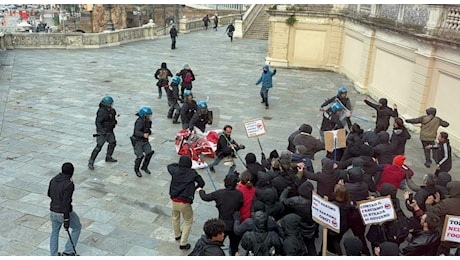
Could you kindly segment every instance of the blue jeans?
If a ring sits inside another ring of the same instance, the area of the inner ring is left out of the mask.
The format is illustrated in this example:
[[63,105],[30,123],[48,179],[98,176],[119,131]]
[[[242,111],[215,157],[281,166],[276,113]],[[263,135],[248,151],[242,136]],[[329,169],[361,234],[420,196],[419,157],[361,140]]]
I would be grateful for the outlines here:
[[[220,163],[223,158],[224,160],[224,157],[221,158],[221,157],[216,156],[212,162],[207,166],[210,168],[212,168]],[[233,164],[229,169],[228,174],[233,173],[236,168],[236,165],[233,159],[233,157],[231,157],[232,159],[232,164]]]
[[268,94],[269,88],[261,88],[260,93],[260,95],[266,106],[269,106],[268,98]]
[[[51,211],[50,213],[50,217],[52,228],[50,239],[50,256],[57,256],[59,247],[59,233],[62,226],[64,222],[64,213],[58,213]],[[80,234],[81,230],[81,224],[78,216],[73,210],[70,214],[70,228],[72,229],[71,236],[73,243],[76,248]],[[68,254],[74,253],[74,250],[69,239],[65,245],[65,249],[64,252]]]

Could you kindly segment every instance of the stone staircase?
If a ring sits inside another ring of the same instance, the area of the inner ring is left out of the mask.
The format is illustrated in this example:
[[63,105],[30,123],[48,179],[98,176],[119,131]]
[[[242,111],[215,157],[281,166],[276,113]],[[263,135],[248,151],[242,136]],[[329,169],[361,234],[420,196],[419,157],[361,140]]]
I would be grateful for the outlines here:
[[245,32],[244,37],[244,38],[251,39],[255,39],[268,40],[269,34],[269,14],[265,11],[271,6],[269,3],[268,5],[264,5],[263,9],[259,13],[254,21],[247,31]]

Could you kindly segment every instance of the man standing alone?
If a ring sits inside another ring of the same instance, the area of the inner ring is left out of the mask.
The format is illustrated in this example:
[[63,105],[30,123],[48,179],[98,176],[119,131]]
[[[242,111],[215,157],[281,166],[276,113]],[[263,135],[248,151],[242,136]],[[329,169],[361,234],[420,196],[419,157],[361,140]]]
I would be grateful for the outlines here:
[[65,162],[61,168],[61,172],[52,179],[49,184],[48,195],[51,199],[50,208],[50,217],[52,229],[50,239],[50,256],[59,256],[58,249],[59,232],[63,223],[64,227],[68,233],[69,226],[72,230],[70,236],[72,241],[68,240],[65,246],[65,251],[61,254],[64,256],[75,256],[76,254],[73,248],[77,244],[81,230],[81,224],[78,215],[73,211],[72,202],[72,197],[75,187],[73,181],[71,180],[74,170],[74,166],[69,162]]

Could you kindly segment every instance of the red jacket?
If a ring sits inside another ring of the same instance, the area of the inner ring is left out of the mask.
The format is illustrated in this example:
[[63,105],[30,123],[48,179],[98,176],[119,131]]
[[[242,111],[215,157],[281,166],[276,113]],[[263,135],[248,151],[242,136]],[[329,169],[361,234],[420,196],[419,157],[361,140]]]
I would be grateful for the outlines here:
[[[400,184],[406,177],[406,171],[409,171],[412,177],[414,175],[413,171],[408,167],[405,165],[401,168],[393,165],[387,164],[386,164],[383,169],[382,171],[382,175],[378,184],[377,185],[377,191],[379,191],[380,192],[382,184],[387,183],[392,184],[397,190],[400,186]],[[407,170],[404,170],[403,168],[404,168]]]
[[240,223],[243,223],[246,219],[251,217],[251,208],[254,195],[255,195],[256,189],[255,187],[249,188],[245,185],[240,183],[237,186],[237,190],[239,190],[243,195],[243,205],[240,209]]

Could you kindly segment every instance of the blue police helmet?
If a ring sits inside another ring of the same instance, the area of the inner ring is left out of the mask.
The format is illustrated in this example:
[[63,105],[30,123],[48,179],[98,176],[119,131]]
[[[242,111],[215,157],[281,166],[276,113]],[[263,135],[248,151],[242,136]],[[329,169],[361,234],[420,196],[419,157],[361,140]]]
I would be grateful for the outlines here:
[[339,95],[343,93],[347,93],[347,89],[345,87],[341,87],[338,89],[338,93]]
[[174,84],[179,84],[181,80],[182,79],[178,76],[174,76],[172,79],[172,82],[176,83]]
[[191,90],[185,90],[184,93],[184,97],[187,97],[188,95],[192,95],[192,94]]
[[198,107],[199,109],[203,108],[207,108],[207,104],[206,101],[201,101],[198,103]]
[[104,106],[108,106],[112,104],[114,103],[112,102],[114,102],[112,97],[108,96],[106,96],[101,100],[101,104]]
[[331,106],[331,110],[334,112],[340,111],[343,110],[343,106],[338,102],[336,102]]
[[146,106],[145,106],[141,108],[138,113],[139,115],[139,116],[143,117],[147,115],[152,115],[152,111],[150,107]]

